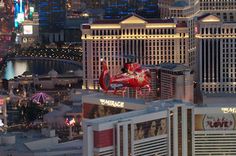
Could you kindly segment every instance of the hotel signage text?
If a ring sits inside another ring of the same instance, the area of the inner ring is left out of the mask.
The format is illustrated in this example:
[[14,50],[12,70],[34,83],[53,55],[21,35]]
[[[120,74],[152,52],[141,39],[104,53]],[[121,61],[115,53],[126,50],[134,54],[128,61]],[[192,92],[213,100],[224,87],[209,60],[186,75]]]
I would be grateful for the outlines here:
[[124,106],[124,102],[117,101],[104,99],[99,99],[101,105],[115,107],[123,108]]
[[222,113],[236,113],[236,107],[234,108],[222,108],[220,109],[224,112]]

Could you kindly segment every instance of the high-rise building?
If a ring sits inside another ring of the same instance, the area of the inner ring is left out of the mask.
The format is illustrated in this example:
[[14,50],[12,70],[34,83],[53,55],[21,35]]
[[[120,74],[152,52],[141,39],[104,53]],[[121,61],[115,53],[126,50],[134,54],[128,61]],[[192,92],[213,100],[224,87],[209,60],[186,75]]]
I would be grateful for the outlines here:
[[160,13],[158,7],[156,0],[118,0],[113,0],[115,1],[111,1],[105,9],[104,17],[102,18],[107,19],[119,19],[124,17],[130,14],[135,13],[143,17],[148,18],[159,18]]
[[81,5],[81,0],[67,0],[66,5],[66,10],[69,11],[76,11],[80,9]]
[[98,89],[99,87],[98,81],[102,68],[100,60],[104,59],[107,61],[111,76],[119,73],[124,64],[130,60],[137,62],[143,65],[155,65],[166,62],[173,63],[182,63],[188,66],[191,66],[193,60],[189,50],[189,32],[185,23],[177,24],[173,19],[161,20],[145,19],[136,15],[131,15],[121,20],[112,20],[96,21],[90,24],[86,24],[82,25],[82,35],[84,56],[83,56],[84,88],[91,89]]
[[[191,64],[190,65],[191,69],[192,69],[195,71],[197,71],[197,66],[196,57],[197,53],[195,35],[195,16],[198,14],[199,10],[199,1],[197,0],[181,0],[183,1],[175,0],[161,0],[157,2],[160,8],[160,14],[161,18],[174,18],[179,24],[185,23],[188,28],[188,35],[189,33],[188,40],[188,44],[187,42],[188,47],[187,51],[188,51]],[[197,79],[195,76],[194,79]]]
[[163,18],[170,18],[171,17],[170,14],[170,10],[169,10],[171,5],[173,4],[174,0],[160,0],[158,1],[158,5],[160,8],[160,17]]
[[236,40],[236,23],[228,23],[223,21],[218,17],[213,15],[204,16],[199,18],[196,38],[198,39],[199,59],[199,80],[201,90],[205,93],[236,93],[236,44],[235,46]]
[[65,9],[66,5],[65,4],[65,0],[39,0],[38,5],[39,19],[40,31],[43,32],[59,32],[64,27],[64,23],[66,15]]
[[159,76],[158,79],[159,79],[160,99],[181,99],[185,101],[192,102],[193,102],[193,73],[191,69],[181,64],[160,64],[158,67]]
[[32,18],[34,19],[30,20],[25,20],[22,24],[23,28],[23,32],[19,34],[18,33],[16,37],[17,39],[16,41],[20,44],[21,44],[22,47],[28,47],[33,45],[37,43],[40,43],[39,34],[39,24],[38,13],[34,12],[36,13],[33,13]]
[[201,13],[209,13],[215,15],[216,15],[222,19],[222,20],[227,21],[236,21],[236,1],[232,0],[226,0],[228,1],[222,0],[213,1],[211,0],[200,0],[200,9]]

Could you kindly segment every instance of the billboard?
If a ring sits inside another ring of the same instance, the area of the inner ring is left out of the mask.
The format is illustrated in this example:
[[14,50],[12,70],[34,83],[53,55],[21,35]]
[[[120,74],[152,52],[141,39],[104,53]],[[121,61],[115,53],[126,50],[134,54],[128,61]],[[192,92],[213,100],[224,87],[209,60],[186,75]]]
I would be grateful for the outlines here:
[[86,118],[93,119],[95,118],[107,116],[117,114],[124,112],[131,111],[129,110],[124,108],[116,107],[112,107],[104,105],[99,105],[84,103],[83,106],[83,117]]
[[24,13],[18,13],[17,16],[16,20],[18,23],[22,23],[24,20]]
[[134,140],[139,140],[152,137],[156,137],[155,136],[167,134],[167,120],[166,118],[162,118],[160,119],[155,120],[139,123],[135,124],[134,127]]
[[31,25],[24,25],[23,27],[24,31],[23,31],[25,35],[29,35],[33,34],[33,26]]
[[199,114],[195,115],[195,129],[196,131],[200,131],[215,130],[215,131],[220,130],[235,130],[235,120],[236,114],[226,113],[228,114]]

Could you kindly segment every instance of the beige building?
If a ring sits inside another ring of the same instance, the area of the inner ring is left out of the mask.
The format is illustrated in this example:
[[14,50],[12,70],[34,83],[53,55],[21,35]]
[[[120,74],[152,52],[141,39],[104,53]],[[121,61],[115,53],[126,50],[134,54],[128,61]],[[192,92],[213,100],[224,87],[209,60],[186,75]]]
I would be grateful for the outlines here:
[[198,39],[199,59],[199,81],[201,89],[204,93],[236,93],[236,53],[236,23],[225,23],[219,18],[213,15],[207,15],[209,16],[204,16],[199,19],[197,30],[198,30],[196,37]]
[[204,14],[208,13],[216,15],[227,21],[235,21],[236,19],[236,11],[235,13],[236,7],[236,1],[232,0],[159,0],[158,3],[161,13],[161,18],[180,17],[188,17],[195,16],[200,14]]
[[173,19],[161,20],[155,20],[145,19],[136,15],[131,15],[121,20],[114,20],[96,21],[90,24],[86,24],[82,25],[82,34],[84,56],[83,54],[84,82],[83,87],[86,89],[98,89],[99,87],[98,80],[102,69],[100,60],[103,59],[107,61],[111,76],[118,74],[125,63],[131,60],[139,63],[143,65],[154,65],[167,62],[170,63],[182,63],[188,66],[193,64],[193,60],[189,45],[189,32],[186,23],[177,24]]
[[208,13],[216,15],[222,19],[222,20],[229,21],[236,21],[236,1],[234,0],[200,0],[200,11],[203,13]]
[[179,99],[190,102],[193,102],[194,98],[193,100],[193,74],[191,69],[181,64],[160,64],[162,65],[158,66],[159,76],[160,99]]

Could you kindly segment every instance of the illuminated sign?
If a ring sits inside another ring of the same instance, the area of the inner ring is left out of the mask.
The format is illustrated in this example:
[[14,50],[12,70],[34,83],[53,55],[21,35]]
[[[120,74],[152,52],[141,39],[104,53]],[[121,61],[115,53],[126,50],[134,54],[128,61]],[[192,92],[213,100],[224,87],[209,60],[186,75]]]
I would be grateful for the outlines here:
[[18,13],[17,16],[16,20],[18,23],[22,23],[24,20],[24,13]]
[[76,122],[74,118],[70,119],[68,118],[67,117],[65,122],[67,126],[74,126]]
[[30,12],[33,13],[34,11],[34,7],[30,7]]
[[198,34],[198,29],[197,25],[194,29],[196,34],[197,32]]
[[236,108],[221,108],[221,109],[223,112],[224,113],[236,113]]
[[210,114],[205,115],[203,122],[203,126],[205,130],[233,130],[234,128],[235,123],[234,118],[232,114]]
[[27,35],[33,34],[33,26],[31,25],[26,25],[22,28],[24,29],[24,34]]
[[28,39],[27,41],[27,38],[23,38],[23,43],[27,43]]
[[3,105],[4,103],[4,99],[0,99],[0,105]]
[[123,108],[124,106],[124,102],[109,100],[105,99],[101,99],[99,100],[101,105],[114,107],[118,107]]
[[4,126],[4,122],[3,124],[2,119],[0,119],[0,127]]

